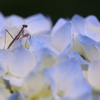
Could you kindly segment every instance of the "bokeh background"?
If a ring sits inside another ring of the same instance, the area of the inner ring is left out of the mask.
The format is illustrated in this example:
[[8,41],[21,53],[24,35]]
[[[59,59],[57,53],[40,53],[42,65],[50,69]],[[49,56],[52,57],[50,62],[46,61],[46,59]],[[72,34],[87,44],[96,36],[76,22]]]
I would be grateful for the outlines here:
[[19,16],[25,17],[38,13],[43,13],[45,15],[49,15],[53,21],[54,24],[57,20],[57,19],[61,17],[66,18],[71,18],[74,14],[78,14],[84,17],[88,16],[89,15],[93,15],[97,16],[97,17],[100,21],[100,0],[0,0],[0,11],[6,16],[10,16],[8,15],[14,14],[21,15]]

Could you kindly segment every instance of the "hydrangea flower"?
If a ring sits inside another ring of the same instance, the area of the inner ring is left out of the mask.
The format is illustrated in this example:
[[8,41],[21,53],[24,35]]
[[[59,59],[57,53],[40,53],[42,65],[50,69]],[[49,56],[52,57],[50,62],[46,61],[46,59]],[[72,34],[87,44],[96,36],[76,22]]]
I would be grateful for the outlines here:
[[[28,42],[29,43],[25,45],[26,40],[23,37],[22,39],[15,42],[14,43],[10,48],[10,50],[5,50],[11,42],[13,40],[12,37],[7,33],[10,32],[13,37],[14,38],[18,33],[22,26],[23,21],[23,18],[19,16],[15,15],[7,16],[9,17],[4,17],[2,13],[0,13],[1,14],[0,17],[2,21],[1,31],[3,35],[1,35],[1,42],[2,40],[0,47],[1,45],[1,49],[4,49],[0,51],[1,55],[1,66],[0,70],[1,74],[0,76],[4,79],[5,79],[9,81],[11,85],[19,87],[22,83],[23,82],[23,78],[25,78],[29,73],[36,65],[36,58],[33,53],[26,49],[22,47],[20,47],[21,45],[25,47],[29,47],[30,43]],[[47,19],[44,15],[40,14],[36,14],[36,15],[31,16],[25,19],[24,20],[28,23],[29,21],[29,25],[30,27],[26,29],[24,34],[29,32],[31,35],[43,33],[41,32],[49,32],[51,28],[52,23],[51,22],[49,16]],[[6,31],[4,29],[10,30],[7,32]],[[38,26],[40,26],[40,30],[39,31]],[[8,59],[4,61],[3,59]],[[34,32],[32,31],[33,29],[34,31]],[[6,32],[6,36],[5,33],[5,31]],[[35,24],[34,22],[35,20]],[[37,26],[37,30],[36,28]],[[20,58],[19,56],[20,54]],[[26,69],[25,67],[26,65]],[[31,33],[32,32],[34,33]],[[27,61],[28,60],[30,61]]]
[[[61,100],[100,100],[100,82],[99,78],[100,66],[100,33],[99,35],[100,29],[100,24],[97,18],[92,15],[85,18],[78,15],[74,15],[70,20],[62,18],[59,18],[55,25],[53,27],[50,18],[51,17],[47,17],[40,13],[35,15],[30,16],[26,18],[23,18],[17,15],[11,15],[6,17],[0,12],[0,22],[1,20],[0,29],[0,77],[1,77],[0,81],[0,85],[1,91],[0,99],[5,100]],[[21,29],[24,22],[29,25],[24,30],[24,35],[28,33],[32,36],[26,37],[19,37],[9,48],[9,45],[16,36]],[[12,37],[8,34],[11,33]]]

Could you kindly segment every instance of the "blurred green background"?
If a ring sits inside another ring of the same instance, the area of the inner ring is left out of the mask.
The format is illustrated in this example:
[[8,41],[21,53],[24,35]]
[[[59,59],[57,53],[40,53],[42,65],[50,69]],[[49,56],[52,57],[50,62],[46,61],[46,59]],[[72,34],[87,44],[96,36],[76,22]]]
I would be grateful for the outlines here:
[[0,0],[0,11],[6,16],[13,14],[15,14],[19,15],[23,17],[25,17],[38,13],[43,13],[45,15],[49,15],[55,24],[55,22],[56,22],[58,18],[62,17],[67,18],[71,18],[74,14],[78,14],[84,17],[88,16],[89,15],[93,15],[97,16],[98,19],[100,19],[100,0]]

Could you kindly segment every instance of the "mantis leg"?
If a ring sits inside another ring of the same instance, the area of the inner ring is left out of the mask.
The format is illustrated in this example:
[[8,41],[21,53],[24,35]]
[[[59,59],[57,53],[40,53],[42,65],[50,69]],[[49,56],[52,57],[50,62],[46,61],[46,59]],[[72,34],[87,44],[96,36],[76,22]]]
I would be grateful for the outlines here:
[[12,37],[10,38],[15,39],[13,37],[8,30],[4,30]]
[[6,32],[10,35],[13,40],[14,38],[13,37],[8,30],[5,30],[5,39],[4,48],[2,49],[5,49],[6,41]]
[[25,47],[28,39],[28,35],[30,37],[32,36],[28,33],[26,34],[22,34],[22,37],[18,39],[21,39],[26,37],[26,38]]

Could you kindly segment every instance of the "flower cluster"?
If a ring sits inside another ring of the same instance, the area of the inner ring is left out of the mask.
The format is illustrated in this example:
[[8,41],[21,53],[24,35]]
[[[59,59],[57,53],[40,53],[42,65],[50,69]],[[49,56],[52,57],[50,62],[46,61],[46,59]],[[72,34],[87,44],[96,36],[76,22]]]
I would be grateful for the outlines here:
[[[88,16],[89,17],[84,18],[78,15],[74,15],[70,20],[62,18],[58,19],[58,20],[54,26],[52,26],[52,22],[49,16],[46,17],[42,14],[38,14],[25,18],[15,15],[13,15],[6,17],[0,12],[0,100],[100,100],[100,23],[96,17],[92,15]],[[29,26],[26,28],[21,30],[24,21]],[[21,33],[17,39],[18,33]],[[29,34],[28,36],[25,34]]]

